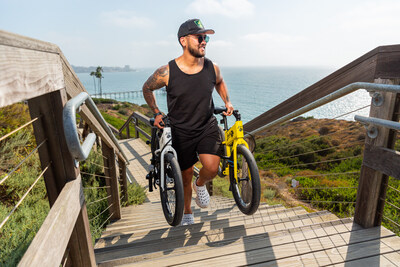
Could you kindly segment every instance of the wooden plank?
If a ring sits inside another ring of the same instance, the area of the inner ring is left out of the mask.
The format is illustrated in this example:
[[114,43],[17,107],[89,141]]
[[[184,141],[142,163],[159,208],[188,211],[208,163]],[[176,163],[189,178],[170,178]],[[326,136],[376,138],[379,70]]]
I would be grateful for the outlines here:
[[[380,225],[382,216],[383,201],[379,200],[385,198],[386,186],[381,186],[387,184],[388,177],[380,172],[372,169],[365,165],[362,165],[357,194],[355,212],[354,218],[355,222],[367,228]],[[368,116],[388,120],[392,120],[393,117],[397,99],[397,93],[382,92],[385,104],[379,107],[371,104],[370,115]],[[372,146],[387,147],[392,145],[392,138],[389,139],[390,129],[383,127],[377,127],[379,132],[378,138],[372,139],[367,136],[365,143]],[[375,83],[398,84],[398,81],[376,79]]]
[[69,182],[65,185],[37,234],[19,264],[19,266],[58,266],[62,259],[79,214],[84,203],[84,198],[80,174],[76,179]]
[[[254,250],[253,243],[248,243],[243,246],[243,251],[232,255],[220,256],[213,251],[208,253],[208,258],[205,254],[204,260],[200,260],[194,261],[186,257],[188,262],[183,263],[180,265],[189,266],[202,266],[213,265],[218,266],[222,264],[248,265],[253,264],[259,264],[259,266],[294,266],[299,263],[299,254],[301,255],[304,266],[309,266],[316,262],[317,266],[321,266],[334,263],[340,263],[347,259],[352,259],[363,258],[372,254],[388,252],[392,252],[394,250],[380,242],[380,239],[398,238],[387,231],[377,231],[373,228],[369,229],[352,232],[343,233],[326,236],[319,236],[313,237],[312,233],[308,232],[312,237],[307,236],[307,232],[301,233],[306,236],[301,241],[301,236],[295,237],[297,241],[279,245],[273,244],[271,240],[265,239],[263,245],[264,247]],[[163,265],[173,262],[167,259]],[[188,252],[188,256],[191,256]]]
[[[51,166],[45,174],[46,187],[50,204],[51,207],[58,199],[60,193],[68,181],[75,179],[79,176],[79,168],[75,167],[74,160],[68,150],[64,134],[62,118],[63,114],[63,107],[67,101],[67,96],[64,88],[63,89],[28,100],[30,111],[32,117],[43,116],[34,125],[34,131],[37,143],[47,139],[46,145],[39,149],[39,155],[41,162],[42,168],[51,162]],[[73,232],[75,237],[70,239],[68,235],[70,259],[74,266],[83,266],[79,263],[82,258],[89,259],[93,261],[94,257],[93,250],[90,250],[91,238],[85,239],[88,234],[90,237],[90,231],[84,235],[80,234],[76,234],[77,231],[81,232],[87,230],[86,222],[87,224],[87,214],[78,217],[77,227],[73,228]],[[89,252],[89,254],[82,255],[83,252]],[[71,226],[72,228],[75,224],[75,221]]]
[[21,48],[38,51],[53,53],[57,54],[61,51],[57,45],[47,42],[42,41],[24,36],[9,32],[2,30],[0,30],[0,45],[3,45],[17,48]]
[[111,220],[121,219],[121,210],[120,195],[119,191],[117,169],[116,165],[114,149],[108,146],[104,143],[102,143],[102,150],[104,158],[103,158],[105,170],[105,176],[112,178],[110,179],[106,179],[106,185],[110,187],[107,190],[107,194],[112,197],[107,199],[110,206],[111,204],[110,211]]
[[134,113],[136,112],[132,113],[128,119],[127,119],[123,125],[119,130],[119,132],[122,132],[124,128],[128,126],[129,124],[133,119]]
[[400,46],[391,46],[389,47],[381,47],[379,50],[378,55],[375,75],[375,79],[381,78],[382,79],[393,79],[400,78],[399,76],[400,70]]
[[364,258],[345,262],[333,265],[335,267],[351,267],[370,266],[385,266],[389,267],[394,266],[399,266],[400,264],[400,254],[396,252],[388,252],[390,253],[386,253],[375,256],[369,257]]
[[136,113],[132,114],[133,116],[146,124],[146,125],[151,126],[150,123],[150,118],[139,112],[134,112]]
[[36,121],[33,125],[36,142],[38,144],[45,140],[47,140],[45,144],[39,149],[39,155],[41,162],[42,170],[51,162],[51,168],[44,174],[50,205],[51,207],[67,181],[75,178],[77,174],[76,170],[67,166],[74,166],[74,161],[70,155],[64,136],[62,118],[62,110],[64,105],[67,101],[66,97],[65,90],[61,90],[30,99],[28,102],[31,118],[41,117],[41,119]]
[[140,128],[136,126],[136,131],[140,132],[141,134],[145,136],[148,140],[151,140],[151,136],[146,132]]
[[60,57],[56,54],[24,49],[2,45],[0,45],[0,107],[6,106],[18,102],[42,95],[54,91],[59,90],[65,87],[62,73]]
[[[340,224],[336,222],[328,222],[320,224],[269,232],[253,236],[249,236],[236,240],[226,240],[218,242],[212,242],[202,248],[198,245],[181,248],[169,253],[170,256],[161,256],[163,252],[158,253],[159,257],[148,254],[136,258],[138,264],[142,266],[148,266],[151,264],[159,266],[166,266],[170,264],[188,266],[204,266],[241,265],[260,264],[264,266],[282,266],[278,264],[274,265],[272,263],[285,263],[285,259],[289,259],[293,266],[297,266],[292,260],[300,255],[312,255],[319,252],[324,252],[325,259],[343,261],[339,254],[334,253],[339,250],[346,256],[346,248],[350,245],[355,244],[351,252],[354,252],[358,246],[362,247],[363,242],[368,242],[372,241],[381,245],[380,238],[390,237],[394,237],[393,233],[383,228],[362,229],[359,227],[353,227],[352,223]],[[102,264],[99,266],[111,266],[114,262],[109,261],[110,264]],[[121,259],[119,263],[130,262],[126,259]],[[383,245],[389,251],[389,246]],[[318,266],[323,265],[320,260]],[[138,261],[141,259],[145,261]]]
[[96,266],[96,262],[92,240],[89,221],[87,213],[86,203],[83,203],[82,207],[80,211],[73,231],[70,238],[69,245],[71,252],[70,254],[74,255],[71,261],[73,266],[78,266],[82,267],[91,266],[93,267]]
[[[118,157],[118,159],[119,165],[121,169],[120,172],[120,176],[122,180],[121,185],[122,191],[121,193],[124,197],[124,201],[128,201],[128,190],[127,175],[126,171],[127,172],[125,160],[120,157]],[[122,211],[121,209],[121,213],[122,215]]]
[[379,171],[387,175],[395,178],[400,179],[400,152],[390,149],[380,147],[372,146],[366,143],[364,153],[363,165],[375,170]]

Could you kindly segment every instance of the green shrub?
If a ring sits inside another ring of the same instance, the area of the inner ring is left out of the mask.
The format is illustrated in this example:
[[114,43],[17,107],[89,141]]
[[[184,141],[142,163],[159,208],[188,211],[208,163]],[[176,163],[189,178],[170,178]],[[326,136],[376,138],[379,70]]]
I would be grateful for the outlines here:
[[229,190],[230,185],[229,181],[227,177],[225,178],[224,178],[217,177],[212,180],[213,182],[213,194],[230,198],[233,198],[232,194]]
[[264,189],[263,194],[264,198],[269,199],[267,200],[272,200],[276,195],[276,191],[274,189],[268,188],[266,189]]
[[117,112],[119,113],[126,116],[127,114],[128,116],[128,111],[125,109],[121,109]]
[[93,100],[95,104],[116,104],[119,102],[113,99],[97,98],[92,98],[92,100]]
[[146,193],[145,189],[138,184],[136,183],[132,183],[134,184],[128,184],[128,201],[124,200],[123,199],[122,205],[125,206],[134,205],[138,205],[143,204],[146,199]]

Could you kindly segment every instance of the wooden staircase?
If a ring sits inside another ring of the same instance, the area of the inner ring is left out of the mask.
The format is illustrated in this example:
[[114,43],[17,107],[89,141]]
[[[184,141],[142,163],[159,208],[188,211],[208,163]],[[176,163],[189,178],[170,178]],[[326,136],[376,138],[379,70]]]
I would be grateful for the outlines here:
[[358,266],[367,263],[371,266],[399,266],[400,262],[400,239],[384,227],[364,229],[357,225],[350,219],[339,219],[328,211],[308,213],[302,207],[286,208],[281,205],[269,206],[263,203],[253,216],[242,215],[232,199],[214,196],[208,209],[200,209],[194,206],[195,225],[171,227],[165,222],[160,202],[148,202],[142,205],[123,208],[123,218],[109,225],[95,246],[96,261],[101,266],[135,265],[142,266],[168,266],[172,265],[193,266],[232,266],[249,265],[272,266],[321,266],[333,264],[339,266]]
[[[241,213],[232,199],[212,195],[210,206],[206,209],[197,208],[193,199],[192,204],[195,220],[195,225],[171,227],[166,223],[163,215],[158,190],[147,194],[147,202],[142,205],[122,208],[122,219],[109,224],[95,245],[96,262],[100,266],[148,266],[155,267],[176,265],[187,266],[243,266],[247,265],[270,266],[324,266],[328,265],[341,266],[361,266],[366,264],[370,267],[381,266],[400,266],[400,237],[383,227],[364,229],[355,223],[351,218],[341,219],[327,211],[308,212],[301,207],[287,208],[281,205],[272,205],[261,204],[258,210],[253,216],[247,216]],[[150,161],[149,147],[141,139],[119,141],[130,162],[129,171],[134,180],[143,186],[147,187],[146,173],[147,165]]]

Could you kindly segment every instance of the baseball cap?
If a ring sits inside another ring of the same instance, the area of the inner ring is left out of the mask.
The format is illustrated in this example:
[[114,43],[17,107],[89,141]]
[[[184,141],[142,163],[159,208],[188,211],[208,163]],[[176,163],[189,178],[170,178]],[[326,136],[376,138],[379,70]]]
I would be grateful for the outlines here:
[[190,19],[181,24],[181,25],[178,31],[178,40],[181,37],[191,34],[199,34],[203,33],[210,34],[214,34],[215,32],[214,30],[210,29],[205,29],[203,25],[199,19]]

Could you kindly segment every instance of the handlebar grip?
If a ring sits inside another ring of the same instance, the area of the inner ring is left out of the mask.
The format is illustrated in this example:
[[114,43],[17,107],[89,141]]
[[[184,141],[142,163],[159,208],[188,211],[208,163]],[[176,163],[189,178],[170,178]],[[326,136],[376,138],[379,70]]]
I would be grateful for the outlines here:
[[227,108],[225,107],[215,107],[214,110],[214,114],[217,114],[215,115],[220,114],[223,112],[226,112],[227,110]]

